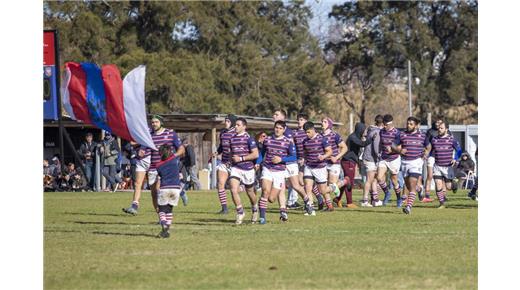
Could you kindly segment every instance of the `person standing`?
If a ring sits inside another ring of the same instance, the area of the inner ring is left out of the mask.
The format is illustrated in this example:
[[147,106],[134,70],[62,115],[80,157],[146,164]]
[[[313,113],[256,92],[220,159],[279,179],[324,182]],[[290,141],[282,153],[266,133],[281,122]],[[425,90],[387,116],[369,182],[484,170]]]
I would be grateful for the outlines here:
[[196,155],[193,146],[187,141],[186,137],[183,141],[183,145],[185,148],[185,155],[182,160],[182,165],[184,166],[186,173],[185,180],[187,181],[188,175],[190,179],[190,180],[193,185],[195,190],[200,190],[201,186],[200,182],[198,178],[197,174]]
[[[378,193],[378,184],[376,179],[376,175],[379,161],[380,151],[380,131],[383,127],[383,116],[378,114],[375,118],[375,125],[369,126],[367,130],[366,137],[367,140],[372,140],[372,144],[365,146],[365,147],[362,159],[363,165],[365,169],[367,177],[364,186],[363,201],[361,206],[364,207],[376,206],[374,207],[382,206],[382,202],[379,198]],[[368,203],[368,196],[370,192],[372,202]]]
[[225,119],[225,127],[220,133],[220,142],[216,152],[213,153],[213,158],[217,158],[217,155],[221,155],[220,164],[216,167],[217,173],[217,179],[218,181],[217,186],[219,201],[221,205],[221,210],[217,214],[228,214],[226,187],[231,170],[230,168],[231,162],[231,151],[230,142],[231,138],[235,135],[236,131],[235,129],[237,117],[232,114],[228,114]]
[[[339,206],[341,202],[340,200],[342,195],[346,190],[347,200],[347,208],[356,208],[357,206],[353,204],[352,195],[352,189],[354,184],[356,167],[359,161],[359,155],[362,148],[367,146],[372,143],[373,139],[368,138],[364,142],[362,139],[366,132],[365,131],[366,127],[364,123],[359,123],[359,122],[355,124],[355,128],[354,132],[349,135],[346,142],[347,144],[348,150],[341,161],[341,165],[343,169],[346,179],[348,179],[348,182],[336,202]],[[367,206],[369,201],[363,200],[362,206]]]
[[107,179],[108,183],[107,188],[104,190],[107,191],[109,186],[114,193],[118,188],[120,180],[116,176],[116,161],[118,158],[120,150],[117,140],[114,138],[110,132],[106,132],[100,148],[100,154],[102,154],[103,166],[102,175]]
[[79,150],[79,154],[83,162],[85,170],[85,176],[87,180],[87,191],[93,191],[95,187],[94,173],[95,159],[95,155],[97,144],[93,139],[93,134],[89,132],[85,136],[85,141],[81,145]]

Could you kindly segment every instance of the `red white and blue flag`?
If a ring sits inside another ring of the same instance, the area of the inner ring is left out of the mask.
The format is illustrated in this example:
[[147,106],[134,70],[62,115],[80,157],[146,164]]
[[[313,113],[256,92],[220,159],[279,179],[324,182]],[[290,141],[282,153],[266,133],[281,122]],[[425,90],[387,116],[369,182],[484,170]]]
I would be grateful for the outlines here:
[[129,72],[122,81],[118,68],[114,65],[103,65],[100,69],[95,63],[84,63],[66,62],[65,66],[64,75],[61,89],[63,106],[72,119],[96,126],[96,127],[112,133],[124,139],[136,142],[149,148],[156,149],[151,136],[147,122],[145,104],[145,66],[141,65]]

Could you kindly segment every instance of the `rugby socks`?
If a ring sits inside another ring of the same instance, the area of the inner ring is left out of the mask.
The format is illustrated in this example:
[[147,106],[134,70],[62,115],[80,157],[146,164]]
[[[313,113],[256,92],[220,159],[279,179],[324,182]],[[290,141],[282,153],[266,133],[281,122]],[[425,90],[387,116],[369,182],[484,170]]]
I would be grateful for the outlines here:
[[325,197],[325,201],[327,208],[331,209],[332,208],[333,208],[332,204],[332,200],[330,198],[330,194],[326,194]]
[[408,196],[406,204],[407,206],[412,207],[414,203],[416,197],[416,193],[414,192],[410,192]]
[[159,211],[158,213],[161,226],[164,228],[164,227],[169,228],[172,223],[173,215],[172,208],[174,208],[170,205],[165,205],[163,206],[159,206]]
[[260,218],[264,218],[265,219],[266,212],[267,206],[267,198],[261,197],[259,202]]
[[242,206],[236,208],[237,214],[241,214],[240,215],[244,214],[244,211]]
[[386,182],[381,182],[383,183],[378,183],[381,188],[385,194],[386,195],[387,195],[389,194],[389,190],[387,186]]
[[138,210],[139,206],[139,202],[134,200],[131,205],[132,208],[136,210]]
[[253,207],[250,209],[252,209],[252,213],[255,214],[253,213],[258,212],[258,205],[256,204],[251,206]]
[[401,198],[401,194],[402,190],[400,187],[396,187],[395,190],[396,195],[397,199],[400,199]]
[[376,191],[370,191],[371,197],[372,197],[372,201],[376,202],[379,201],[379,197],[377,189]]
[[436,191],[437,197],[441,205],[443,205],[445,201],[445,191],[443,190],[439,190],[441,191]]
[[227,210],[227,201],[226,190],[219,190],[218,192],[219,200],[221,204],[222,208],[222,210]]
[[287,209],[285,208],[280,208],[280,215],[282,216],[283,213],[287,214]]
[[318,203],[319,204],[323,204],[323,197],[321,193],[319,191],[318,187],[315,185],[314,184],[312,191],[316,196]]

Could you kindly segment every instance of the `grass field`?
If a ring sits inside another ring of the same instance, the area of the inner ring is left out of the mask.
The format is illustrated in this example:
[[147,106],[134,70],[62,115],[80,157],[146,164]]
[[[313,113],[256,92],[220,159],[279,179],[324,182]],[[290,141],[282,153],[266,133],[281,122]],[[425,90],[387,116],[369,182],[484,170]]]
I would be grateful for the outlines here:
[[[435,209],[437,203],[427,204],[416,203],[411,216],[407,216],[394,206],[378,208],[341,209],[331,213],[319,213],[314,217],[305,217],[300,210],[289,211],[289,222],[284,224],[278,221],[277,206],[269,203],[268,224],[234,226],[234,206],[226,217],[214,214],[220,208],[216,192],[189,192],[189,205],[176,207],[172,235],[169,239],[154,238],[160,230],[148,193],[143,194],[139,216],[127,216],[120,210],[131,201],[131,193],[44,193],[44,289],[477,289],[477,202],[467,199],[464,191],[449,195],[448,207],[443,210]],[[355,200],[359,200],[361,191],[354,191]],[[246,220],[252,216],[248,206]]]

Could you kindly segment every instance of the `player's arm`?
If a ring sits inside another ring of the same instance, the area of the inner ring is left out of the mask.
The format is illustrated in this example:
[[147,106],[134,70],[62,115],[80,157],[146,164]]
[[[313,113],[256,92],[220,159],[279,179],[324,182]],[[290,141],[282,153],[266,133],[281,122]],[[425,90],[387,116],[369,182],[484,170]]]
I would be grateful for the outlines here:
[[426,160],[428,157],[432,149],[432,147],[431,143],[428,143],[426,147],[425,145],[423,156],[423,160],[424,159]]
[[391,151],[398,153],[401,153],[402,148],[401,143],[400,133],[397,133],[392,143],[391,147]]
[[182,144],[176,133],[174,131],[172,138],[172,144],[176,149],[175,156],[178,157],[183,156],[185,153],[185,148]]
[[241,161],[248,161],[253,160],[253,161],[259,157],[258,147],[257,149],[256,147],[251,149],[251,153],[247,155],[241,157]]
[[281,162],[288,163],[288,162],[292,162],[297,160],[296,151],[296,149],[294,143],[291,143],[289,146],[288,151],[288,155],[284,157],[281,158]]
[[319,155],[318,158],[320,160],[324,160],[328,158],[332,155],[332,147],[330,146],[328,146],[324,148],[325,154],[323,155]]

